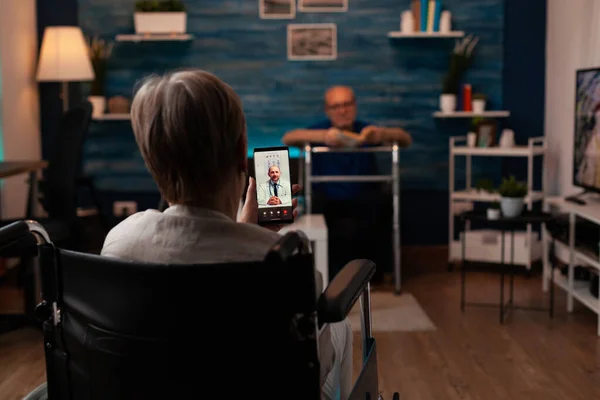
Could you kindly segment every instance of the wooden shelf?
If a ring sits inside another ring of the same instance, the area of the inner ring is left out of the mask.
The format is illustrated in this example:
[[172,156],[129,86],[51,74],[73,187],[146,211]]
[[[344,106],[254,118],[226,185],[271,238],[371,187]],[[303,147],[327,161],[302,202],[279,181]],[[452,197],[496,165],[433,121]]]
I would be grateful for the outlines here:
[[130,120],[130,114],[126,113],[107,113],[99,117],[93,116],[92,118],[93,120],[104,121],[115,121]]
[[192,40],[193,36],[189,34],[154,34],[150,35],[140,34],[121,34],[116,36],[116,41],[142,42],[143,41],[187,41]]
[[399,31],[392,31],[388,33],[388,37],[401,39],[402,38],[458,38],[466,36],[464,31],[437,32],[414,32],[406,33]]
[[498,117],[496,118],[505,117],[509,117],[511,112],[503,110],[498,110],[494,111],[490,110],[491,111],[485,111],[482,113],[477,113],[470,111],[455,111],[450,113],[446,113],[441,111],[434,112],[433,116],[437,118],[463,118],[486,117]]
[[[492,193],[481,190],[471,189],[465,190],[458,190],[451,193],[452,200],[472,201],[477,202],[489,202],[500,201],[501,197],[498,193]],[[530,199],[535,202],[539,201],[544,199],[544,194],[539,191],[533,191],[528,194],[525,198],[525,203],[528,203]]]
[[517,146],[502,148],[504,147],[477,147],[455,146],[451,148],[451,155],[462,155],[479,156],[490,157],[494,156],[499,157],[524,157],[540,155],[544,154],[544,146]]

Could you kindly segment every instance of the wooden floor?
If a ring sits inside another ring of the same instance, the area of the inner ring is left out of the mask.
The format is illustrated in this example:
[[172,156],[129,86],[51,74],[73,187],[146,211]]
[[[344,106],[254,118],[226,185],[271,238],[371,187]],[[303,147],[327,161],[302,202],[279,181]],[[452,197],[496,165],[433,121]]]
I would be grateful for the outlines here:
[[[546,312],[514,311],[504,326],[499,325],[497,308],[467,308],[463,315],[459,308],[459,272],[425,274],[413,277],[404,284],[404,291],[412,293],[438,328],[432,332],[375,333],[378,349],[380,388],[385,400],[391,399],[392,391],[398,391],[404,400],[499,399],[600,399],[600,341],[596,334],[597,328],[596,315],[577,303],[573,314],[566,313],[566,298],[562,290],[556,289],[556,315],[552,321]],[[40,333],[30,330],[21,330],[0,336],[0,400],[18,399],[44,381],[44,364]],[[498,276],[491,273],[473,273],[468,275],[467,301],[498,301]],[[515,299],[518,304],[540,306],[547,305],[548,296],[542,293],[539,275],[528,279],[520,277],[515,280]],[[360,350],[358,334],[355,339],[355,370],[359,370]]]

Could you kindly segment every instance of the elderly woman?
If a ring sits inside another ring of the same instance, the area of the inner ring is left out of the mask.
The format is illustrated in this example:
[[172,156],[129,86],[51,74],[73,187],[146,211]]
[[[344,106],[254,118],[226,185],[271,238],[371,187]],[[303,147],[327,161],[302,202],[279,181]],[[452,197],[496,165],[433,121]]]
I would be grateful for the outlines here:
[[[255,181],[251,178],[248,186],[245,203],[236,222],[240,200],[245,189],[248,170],[246,124],[240,99],[230,87],[212,74],[201,70],[186,70],[148,78],[138,90],[132,103],[131,116],[134,135],[145,162],[163,197],[170,205],[165,211],[148,210],[132,215],[112,229],[106,237],[101,255],[131,260],[176,264],[207,263],[219,263],[262,260],[269,249],[280,237],[278,233],[257,225],[258,207]],[[319,338],[322,395],[324,399],[348,398],[352,388],[352,333],[347,320],[339,323],[328,325],[321,331]],[[322,278],[316,270],[318,291],[322,292]],[[299,190],[298,185],[293,185],[292,192]]]

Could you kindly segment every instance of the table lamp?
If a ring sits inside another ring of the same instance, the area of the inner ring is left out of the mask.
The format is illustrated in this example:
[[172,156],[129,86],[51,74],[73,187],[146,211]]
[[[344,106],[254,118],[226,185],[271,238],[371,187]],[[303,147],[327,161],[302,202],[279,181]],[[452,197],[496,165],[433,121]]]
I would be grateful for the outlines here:
[[45,29],[38,63],[37,80],[41,82],[62,82],[62,94],[63,112],[67,111],[69,107],[68,90],[68,82],[73,82],[90,81],[94,79],[94,71],[89,56],[88,47],[80,28],[75,26],[50,26]]

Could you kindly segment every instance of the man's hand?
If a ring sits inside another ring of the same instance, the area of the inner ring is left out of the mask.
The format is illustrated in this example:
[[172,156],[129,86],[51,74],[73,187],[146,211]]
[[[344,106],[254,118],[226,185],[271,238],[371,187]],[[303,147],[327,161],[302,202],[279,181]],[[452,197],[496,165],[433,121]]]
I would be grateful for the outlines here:
[[[254,178],[250,177],[245,202],[237,222],[246,223],[258,224],[258,210],[256,182]],[[294,219],[297,218],[298,213],[297,209],[298,201],[296,198],[292,200],[292,212]],[[282,229],[284,225],[269,225],[264,228],[277,232]],[[292,194],[296,194],[300,190],[301,186],[295,183],[292,187]]]
[[275,205],[282,204],[281,200],[276,196],[272,196],[267,202],[268,205]]
[[341,142],[339,138],[340,132],[337,128],[333,127],[328,130],[325,136],[325,141],[324,139],[325,144],[329,147],[340,147],[342,143]]
[[362,129],[360,133],[360,139],[362,143],[366,143],[375,144],[382,142],[382,135],[381,128],[373,125],[369,125]]

